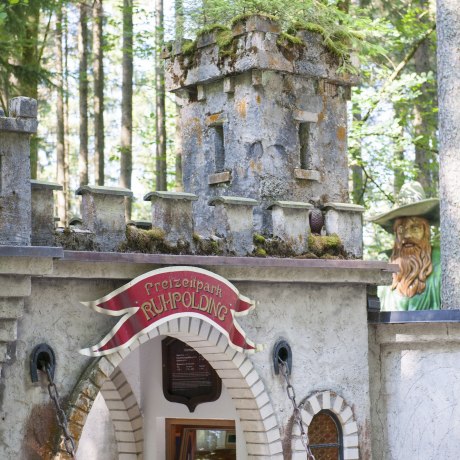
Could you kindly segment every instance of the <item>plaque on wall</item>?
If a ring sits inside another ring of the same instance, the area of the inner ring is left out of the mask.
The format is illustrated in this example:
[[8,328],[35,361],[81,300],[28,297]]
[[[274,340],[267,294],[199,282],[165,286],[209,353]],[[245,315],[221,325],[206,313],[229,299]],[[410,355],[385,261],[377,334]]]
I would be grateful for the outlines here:
[[178,339],[172,338],[167,338],[162,341],[163,392],[166,399],[171,402],[181,403],[186,405],[191,413],[194,411],[198,404],[215,401],[220,397],[222,385],[220,378],[207,360],[191,347]]

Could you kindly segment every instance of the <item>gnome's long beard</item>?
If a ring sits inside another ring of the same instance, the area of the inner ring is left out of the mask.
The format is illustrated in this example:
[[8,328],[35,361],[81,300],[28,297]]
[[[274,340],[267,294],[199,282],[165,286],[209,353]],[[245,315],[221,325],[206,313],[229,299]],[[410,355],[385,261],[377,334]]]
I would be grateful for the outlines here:
[[393,275],[393,280],[392,289],[397,289],[398,292],[407,297],[412,297],[423,292],[426,286],[426,280],[433,270],[431,256],[431,247],[429,241],[424,241],[415,243],[411,241],[408,242],[415,244],[409,247],[405,247],[400,243],[396,242],[391,259],[391,261],[399,264],[400,271]]

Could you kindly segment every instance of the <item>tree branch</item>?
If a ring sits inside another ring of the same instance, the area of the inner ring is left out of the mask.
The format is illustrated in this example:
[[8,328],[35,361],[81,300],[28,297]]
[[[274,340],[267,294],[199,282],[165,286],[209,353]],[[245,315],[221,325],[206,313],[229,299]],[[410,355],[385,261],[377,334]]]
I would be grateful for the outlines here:
[[403,59],[383,85],[379,93],[378,97],[367,112],[362,118],[362,122],[365,123],[383,98],[389,85],[398,78],[402,71],[412,58],[420,46],[431,34],[436,28],[436,24],[433,24],[412,46],[412,47],[406,54]]

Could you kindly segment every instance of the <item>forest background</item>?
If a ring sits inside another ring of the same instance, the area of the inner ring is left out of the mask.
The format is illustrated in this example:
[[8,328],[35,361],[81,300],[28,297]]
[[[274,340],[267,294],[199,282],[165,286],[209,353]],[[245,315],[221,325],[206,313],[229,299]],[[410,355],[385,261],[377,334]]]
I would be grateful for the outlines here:
[[[327,47],[339,57],[344,72],[360,72],[361,85],[353,89],[349,112],[349,137],[350,193],[352,202],[366,206],[368,216],[391,208],[404,181],[416,179],[422,183],[428,196],[437,196],[438,176],[435,6],[433,0],[289,0],[91,0],[0,0],[0,109],[7,113],[7,99],[19,95],[37,98],[39,106],[39,130],[31,145],[31,177],[64,184],[64,192],[59,194],[57,212],[63,225],[67,225],[71,216],[78,213],[78,203],[74,192],[80,185],[93,184],[131,188],[134,192],[133,209],[127,208],[127,216],[136,220],[149,220],[149,207],[141,199],[150,190],[181,190],[181,161],[180,136],[174,95],[165,93],[161,50],[166,42],[177,41],[186,49],[191,47],[197,35],[218,25],[228,27],[234,17],[244,14],[259,13],[274,15],[281,21],[286,34],[295,34],[295,28],[306,28],[320,33]],[[391,247],[391,236],[373,224],[365,224],[366,258],[386,258],[385,251]],[[359,69],[352,66],[351,52],[359,54]]]

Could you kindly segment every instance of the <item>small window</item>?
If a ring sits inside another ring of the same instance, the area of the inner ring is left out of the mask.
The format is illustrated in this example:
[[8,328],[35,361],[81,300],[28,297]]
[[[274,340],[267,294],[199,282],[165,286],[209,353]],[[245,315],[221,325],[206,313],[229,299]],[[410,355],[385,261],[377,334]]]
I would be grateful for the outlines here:
[[311,164],[312,163],[311,159],[310,136],[310,123],[299,123],[299,133],[300,155],[300,168],[305,170],[312,169]]
[[218,125],[213,127],[214,131],[215,153],[215,162],[216,172],[223,172],[225,167],[225,158],[224,135],[224,130],[223,125]]
[[316,414],[313,418],[309,426],[308,431],[309,442],[310,448],[316,460],[343,460],[343,447],[341,426],[334,414],[329,411],[325,410]]

